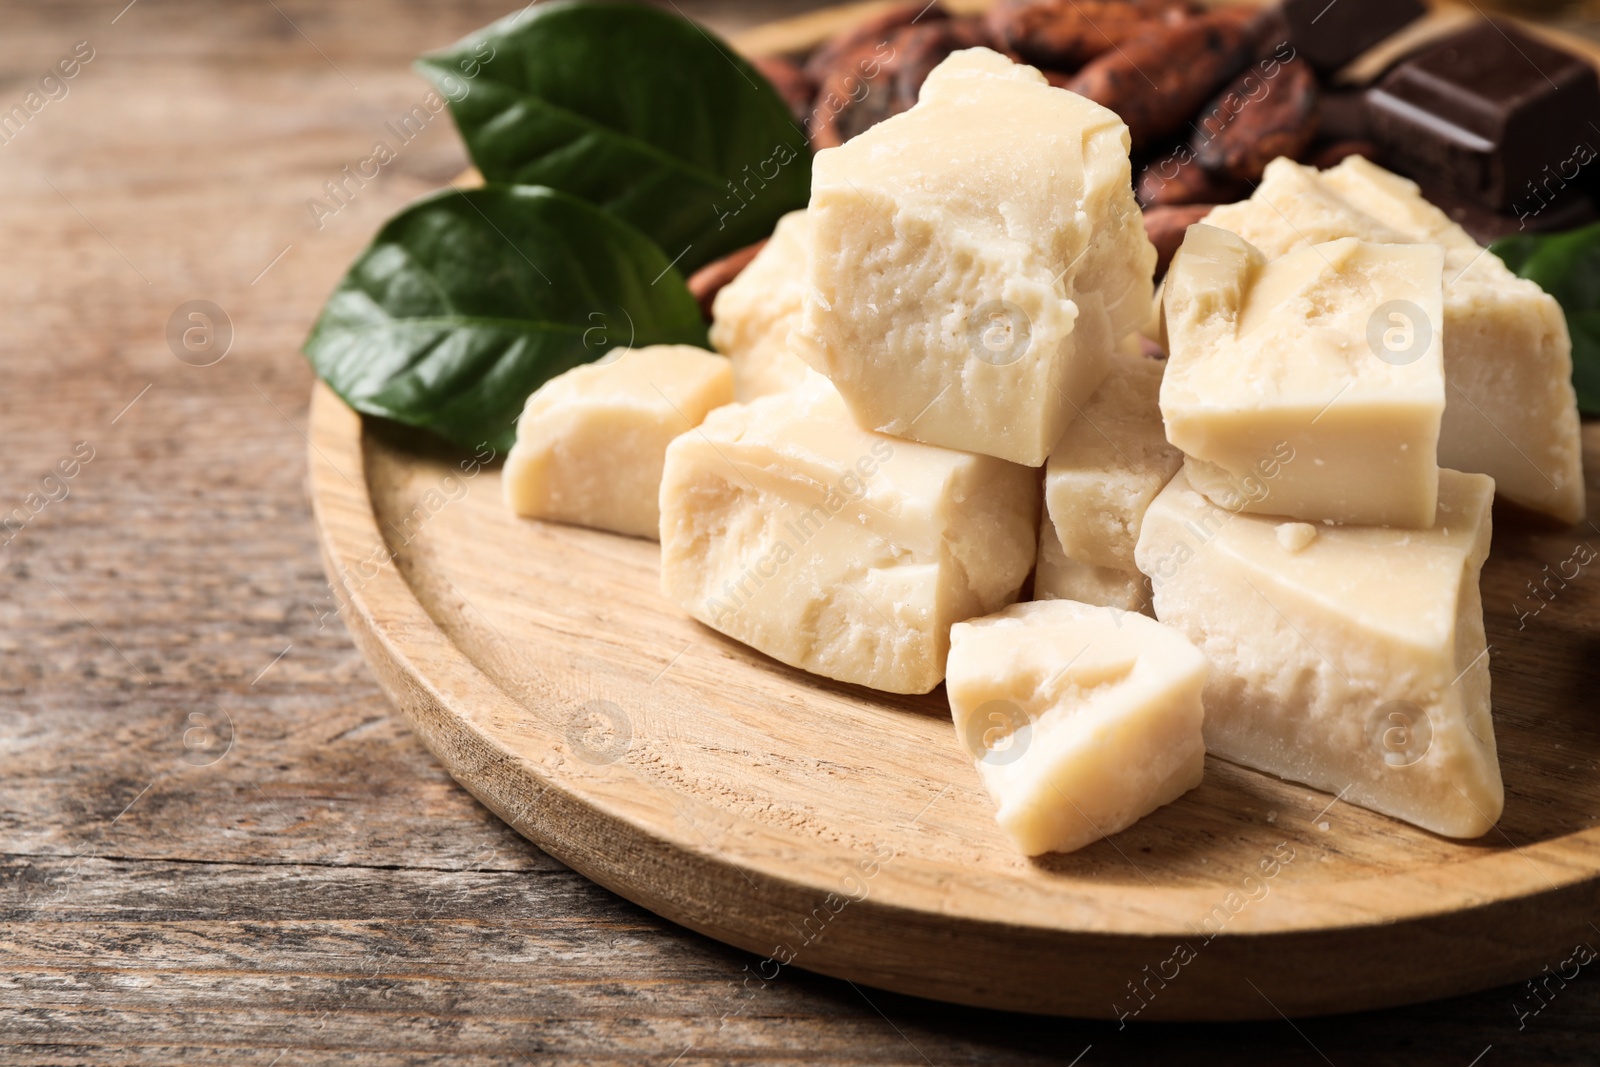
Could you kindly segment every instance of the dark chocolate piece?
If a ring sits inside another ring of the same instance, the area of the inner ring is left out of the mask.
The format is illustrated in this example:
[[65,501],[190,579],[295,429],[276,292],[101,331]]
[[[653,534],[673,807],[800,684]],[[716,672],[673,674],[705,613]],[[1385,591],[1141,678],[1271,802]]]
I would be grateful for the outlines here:
[[1492,210],[1518,215],[1542,210],[1574,187],[1587,187],[1593,178],[1584,168],[1596,158],[1600,134],[1593,123],[1600,118],[1600,81],[1589,62],[1532,37],[1511,25],[1485,21],[1401,63],[1367,94],[1370,133],[1394,167],[1425,183],[1450,189]]
[[1343,67],[1367,50],[1424,14],[1426,7],[1418,0],[1283,0],[1281,7],[1289,41],[1299,53],[1321,72],[1330,73]]
[[1319,135],[1330,140],[1341,141],[1366,141],[1369,137],[1366,97],[1364,91],[1334,91],[1324,90],[1321,96]]

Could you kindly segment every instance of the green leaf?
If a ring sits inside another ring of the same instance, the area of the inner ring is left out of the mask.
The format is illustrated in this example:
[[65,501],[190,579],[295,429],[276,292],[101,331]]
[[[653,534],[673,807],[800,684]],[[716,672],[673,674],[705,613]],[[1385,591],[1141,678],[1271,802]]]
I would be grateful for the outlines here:
[[1517,274],[1538,284],[1562,306],[1572,338],[1573,376],[1580,411],[1589,415],[1600,415],[1600,223],[1563,233],[1540,235],[1518,235],[1502,239],[1489,247]]
[[419,58],[418,67],[445,96],[476,165],[488,181],[546,185],[599,204],[655,240],[685,272],[768,235],[781,215],[807,204],[811,160],[806,138],[771,85],[731,49],[685,18],[634,3],[558,1],[524,8],[443,51]]
[[303,349],[317,372],[354,409],[428,429],[465,446],[487,442],[502,452],[515,440],[515,421],[528,395],[549,378],[598,357],[612,346],[663,343],[705,344],[705,325],[682,277],[648,238],[589,204],[542,187],[495,186],[437,194],[410,206],[383,227],[331,296]]

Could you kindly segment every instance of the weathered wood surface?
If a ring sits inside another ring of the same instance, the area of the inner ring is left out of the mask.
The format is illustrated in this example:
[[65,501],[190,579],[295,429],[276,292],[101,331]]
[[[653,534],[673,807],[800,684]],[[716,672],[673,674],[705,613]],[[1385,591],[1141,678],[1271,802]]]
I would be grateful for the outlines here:
[[[1587,967],[1520,1026],[1512,1005],[1538,1006],[1520,986],[1405,1010],[1285,1024],[1138,1027],[1014,1017],[918,1002],[796,972],[746,988],[751,957],[652,918],[531,848],[451,782],[387,704],[330,608],[304,491],[307,372],[293,351],[327,290],[382,217],[463,166],[453,132],[441,118],[319,232],[305,203],[420,99],[425,87],[406,68],[411,56],[504,13],[505,5],[214,3],[120,2],[0,5],[0,102],[9,107],[79,40],[91,40],[97,56],[1,153],[0,248],[0,511],[19,506],[77,440],[90,441],[96,456],[4,549],[0,617],[0,1063],[458,1063],[635,1062],[689,1065],[771,1059],[802,1063],[1072,1063],[1157,1063],[1184,1057],[1211,1063],[1590,1063],[1600,1042],[1600,983]],[[163,333],[172,310],[192,298],[216,301],[234,322],[233,351],[214,367],[189,367],[172,356]],[[188,709],[221,706],[235,728],[228,755],[204,767],[184,759]]]

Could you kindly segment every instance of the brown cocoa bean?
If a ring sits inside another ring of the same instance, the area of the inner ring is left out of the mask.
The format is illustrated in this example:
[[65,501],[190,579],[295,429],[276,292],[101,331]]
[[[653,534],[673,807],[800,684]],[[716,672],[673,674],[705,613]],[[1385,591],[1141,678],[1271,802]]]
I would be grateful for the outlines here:
[[856,50],[840,57],[838,64],[823,77],[817,93],[812,128],[813,149],[836,147],[888,117],[909,109],[916,101],[927,74],[955,50],[988,44],[990,38],[980,19],[944,19],[927,25],[904,26],[892,32],[886,40],[876,45],[858,45]]
[[804,124],[811,112],[815,86],[798,63],[782,57],[758,57],[751,60],[752,65],[770,82],[787,105],[796,122]]
[[1199,165],[1211,173],[1246,182],[1257,181],[1268,163],[1282,155],[1295,160],[1303,155],[1316,135],[1318,124],[1318,90],[1315,74],[1307,61],[1297,58],[1276,65],[1275,76],[1270,78],[1253,65],[1201,109],[1189,144]]
[[1074,78],[1069,88],[1111,109],[1127,124],[1134,148],[1147,146],[1182,129],[1200,106],[1237,74],[1250,57],[1254,45],[1247,27],[1237,16],[1214,13],[1173,23],[1161,23],[1088,63]]
[[1124,0],[1001,0],[988,11],[987,24],[995,39],[1024,61],[1049,70],[1073,72],[1097,56],[1150,29],[1157,20],[1183,18],[1192,12],[1183,0],[1165,3]]
[[817,48],[805,64],[805,73],[818,86],[829,73],[838,67],[845,56],[859,52],[864,45],[869,52],[872,47],[885,41],[897,30],[908,25],[929,23],[946,19],[950,15],[938,4],[930,5],[913,1],[895,6],[861,22],[835,36]]
[[1147,235],[1157,251],[1156,279],[1160,279],[1165,273],[1176,251],[1182,243],[1188,227],[1204,218],[1216,204],[1191,204],[1187,205],[1165,205],[1148,208],[1142,214]]
[[712,305],[719,291],[736,278],[764,247],[768,239],[764,239],[705,265],[693,273],[687,280],[687,287],[698,303],[703,316],[708,323],[712,318]]
[[1201,203],[1210,204],[1232,202],[1248,192],[1244,184],[1224,175],[1215,175],[1201,167],[1188,146],[1180,146],[1150,161],[1140,170],[1135,183],[1135,193],[1142,207]]

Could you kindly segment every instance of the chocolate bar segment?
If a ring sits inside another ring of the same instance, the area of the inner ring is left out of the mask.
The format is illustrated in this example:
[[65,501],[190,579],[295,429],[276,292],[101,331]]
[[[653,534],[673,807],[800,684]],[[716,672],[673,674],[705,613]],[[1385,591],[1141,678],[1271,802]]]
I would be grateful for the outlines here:
[[1367,94],[1370,133],[1395,168],[1450,189],[1490,209],[1518,214],[1538,210],[1575,194],[1590,179],[1582,168],[1595,159],[1600,133],[1592,124],[1600,117],[1600,81],[1589,62],[1536,39],[1509,24],[1485,21],[1401,63]]
[[1297,52],[1321,72],[1330,73],[1341,68],[1375,45],[1424,14],[1426,10],[1420,0],[1284,0],[1281,9],[1287,37]]

